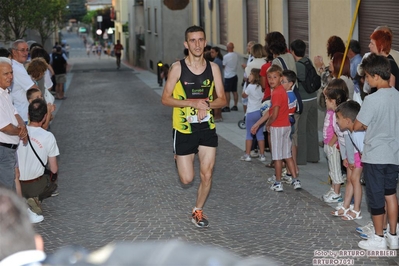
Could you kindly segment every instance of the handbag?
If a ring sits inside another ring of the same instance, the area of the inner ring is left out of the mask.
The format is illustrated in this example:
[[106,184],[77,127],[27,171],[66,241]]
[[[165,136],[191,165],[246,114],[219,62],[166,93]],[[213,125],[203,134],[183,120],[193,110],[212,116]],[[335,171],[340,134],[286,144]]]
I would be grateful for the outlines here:
[[28,136],[28,141],[30,146],[37,158],[40,162],[44,168],[44,175],[48,175],[49,176],[51,181],[54,182],[56,181],[58,177],[58,173],[54,173],[45,166],[45,165],[36,152],[31,143],[29,135]]

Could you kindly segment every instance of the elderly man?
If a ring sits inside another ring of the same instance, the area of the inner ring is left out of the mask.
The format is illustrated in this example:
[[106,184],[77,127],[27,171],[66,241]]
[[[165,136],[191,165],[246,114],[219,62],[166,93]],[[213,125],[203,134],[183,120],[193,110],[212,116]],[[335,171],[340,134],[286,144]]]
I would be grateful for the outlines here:
[[28,45],[24,40],[16,40],[12,45],[12,68],[14,76],[14,79],[11,91],[12,98],[14,105],[22,119],[27,123],[28,119],[28,108],[29,104],[26,95],[26,91],[31,88],[39,88],[32,80],[28,74],[23,64],[27,61],[28,57],[29,50]]
[[27,131],[24,122],[18,114],[18,113],[12,104],[11,98],[9,94],[8,87],[10,87],[13,79],[13,73],[10,59],[2,57],[0,57],[0,185],[4,186],[11,189],[15,188],[14,177],[15,175],[16,151],[21,137],[26,142]]
[[[224,74],[224,85],[225,95],[227,102],[227,106],[222,109],[222,112],[238,111],[237,105],[238,101],[237,85],[238,83],[237,71],[238,63],[238,55],[234,51],[234,44],[230,41],[226,46],[227,50],[227,54],[223,56]],[[230,92],[233,94],[234,105],[230,110]]]

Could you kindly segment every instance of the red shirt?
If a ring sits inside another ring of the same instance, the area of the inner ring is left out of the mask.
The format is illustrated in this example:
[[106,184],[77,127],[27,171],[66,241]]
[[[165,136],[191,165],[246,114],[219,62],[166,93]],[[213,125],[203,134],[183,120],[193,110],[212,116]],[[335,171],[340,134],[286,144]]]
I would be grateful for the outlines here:
[[271,96],[271,102],[272,106],[270,110],[270,114],[272,114],[273,110],[276,106],[280,106],[279,111],[277,116],[275,120],[271,125],[273,127],[283,127],[290,126],[289,118],[288,97],[287,93],[282,85],[279,85],[272,91]]
[[263,101],[270,97],[271,93],[270,85],[269,84],[267,78],[267,72],[268,68],[272,65],[272,62],[268,62],[264,64],[263,64],[260,71],[260,76],[266,78],[264,91]]

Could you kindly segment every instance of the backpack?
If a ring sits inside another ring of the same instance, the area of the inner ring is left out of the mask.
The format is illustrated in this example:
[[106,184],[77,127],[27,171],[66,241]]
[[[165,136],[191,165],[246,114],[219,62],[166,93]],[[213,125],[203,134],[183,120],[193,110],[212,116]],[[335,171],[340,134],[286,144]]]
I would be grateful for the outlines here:
[[[297,102],[296,109],[295,113],[301,114],[303,110],[303,105],[301,95],[300,97],[298,86],[294,86],[294,90],[293,90],[296,97],[297,98]],[[289,70],[283,58],[279,57],[276,58],[280,61],[280,62],[283,67],[283,70]]]
[[305,66],[305,80],[302,81],[298,79],[298,82],[300,82],[304,88],[307,93],[313,93],[317,91],[321,86],[321,79],[320,77],[313,66],[312,62],[308,59],[304,62],[300,61],[297,61]]

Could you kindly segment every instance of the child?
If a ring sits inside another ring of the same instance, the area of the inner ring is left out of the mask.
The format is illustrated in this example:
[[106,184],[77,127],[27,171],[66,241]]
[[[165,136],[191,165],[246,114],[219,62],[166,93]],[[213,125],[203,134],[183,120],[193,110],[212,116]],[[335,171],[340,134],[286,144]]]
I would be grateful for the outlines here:
[[[360,180],[362,171],[361,154],[363,150],[363,143],[365,132],[363,131],[359,131],[353,132],[354,124],[357,115],[360,109],[360,105],[356,101],[350,100],[339,105],[335,111],[336,115],[336,122],[341,131],[349,131],[348,138],[345,138],[346,149],[349,151],[352,146],[348,144],[353,144],[355,151],[353,157],[353,164],[351,161],[348,153],[348,160],[344,159],[344,165],[347,169],[347,181],[345,193],[345,199],[343,205],[336,211],[331,214],[337,216],[342,216],[342,220],[347,220],[362,219],[360,209],[362,194],[362,190]],[[354,198],[354,204],[351,209],[350,203],[353,196]]]
[[[333,127],[336,125],[335,110],[339,104],[346,101],[348,96],[348,90],[344,81],[340,79],[333,79],[324,90],[325,99],[327,111],[324,122],[323,131],[324,152],[326,153],[329,169],[329,175],[332,181],[331,189],[322,197],[325,202],[330,203],[343,201],[340,191],[341,185],[344,182],[341,170],[341,163],[340,151],[338,147],[338,136],[336,133],[340,134],[341,141],[340,142],[341,151],[345,146],[343,136],[341,132]],[[342,151],[341,155],[345,155],[347,153]]]
[[[40,90],[36,88],[29,88],[27,92],[27,99],[29,103],[38,98],[43,99],[43,96]],[[42,128],[46,130],[49,128],[50,121],[53,119],[52,113],[55,109],[55,105],[50,103],[47,103],[47,115],[45,123],[43,123]]]
[[[295,94],[294,91],[295,85],[297,78],[295,72],[291,70],[284,70],[282,74],[283,77],[281,83],[286,91],[288,96],[289,102],[289,120],[291,125],[291,129],[290,138],[292,141],[292,135],[294,134],[296,121],[295,120],[294,114],[296,110],[297,103],[297,99]],[[290,171],[288,169],[287,173],[287,177],[282,179],[286,182],[290,184],[292,180]],[[295,160],[293,159],[296,173],[298,174],[299,170]],[[294,150],[293,150],[295,146],[293,144],[292,149],[292,154],[294,154]]]
[[296,190],[301,188],[300,182],[297,178],[294,164],[291,153],[292,143],[290,137],[291,127],[289,119],[288,96],[284,88],[281,84],[282,78],[282,69],[277,65],[272,65],[267,72],[267,77],[271,88],[273,88],[271,96],[271,102],[272,106],[269,112],[270,117],[268,119],[266,123],[266,127],[271,136],[272,158],[274,160],[275,170],[275,180],[269,189],[279,192],[283,191],[283,187],[281,183],[282,169],[282,160],[285,159],[287,167],[293,175],[292,184]]
[[[242,98],[247,98],[248,100],[245,123],[246,123],[246,153],[241,158],[241,160],[249,162],[251,159],[250,153],[252,145],[253,139],[251,132],[252,127],[261,117],[260,109],[262,105],[261,101],[263,96],[262,89],[260,85],[260,78],[259,74],[261,69],[252,68],[248,78],[249,83],[245,89],[242,94]],[[263,131],[258,128],[255,133],[259,148],[260,151],[259,158],[262,162],[266,161],[266,158],[264,154],[264,150],[265,144]]]
[[[369,240],[363,240],[358,243],[359,247],[366,250],[393,249],[399,249],[397,232],[398,208],[398,202],[396,194],[397,182],[399,167],[399,144],[398,140],[399,132],[399,121],[398,117],[399,111],[399,92],[388,84],[391,76],[390,64],[387,58],[372,53],[362,61],[361,66],[365,73],[365,78],[371,87],[375,87],[378,91],[365,97],[361,108],[355,122],[354,131],[366,130],[362,160],[364,172],[364,177],[366,181],[366,193],[375,231],[375,234],[370,236]],[[383,229],[384,213],[387,212],[389,227],[384,237]]]

